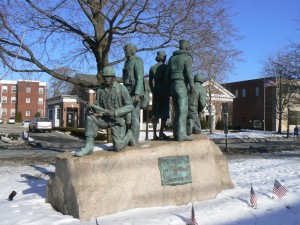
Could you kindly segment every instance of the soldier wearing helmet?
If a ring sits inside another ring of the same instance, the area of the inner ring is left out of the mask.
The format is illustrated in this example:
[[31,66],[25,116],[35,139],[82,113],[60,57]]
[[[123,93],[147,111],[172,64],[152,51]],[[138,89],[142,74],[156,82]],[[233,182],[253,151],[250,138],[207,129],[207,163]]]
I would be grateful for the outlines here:
[[94,144],[94,140],[98,132],[98,128],[111,128],[112,132],[113,147],[115,151],[119,151],[129,144],[130,145],[134,145],[135,143],[131,130],[126,130],[125,117],[131,114],[133,107],[132,100],[126,88],[122,85],[115,81],[115,72],[113,67],[109,66],[103,68],[102,72],[102,76],[104,80],[104,85],[96,90],[96,102],[95,104],[107,110],[103,115],[90,112],[87,117],[86,124],[85,134],[86,138],[86,144],[84,148],[74,154],[77,156],[82,156],[93,153]]
[[205,80],[203,75],[201,74],[197,74],[194,78],[194,90],[188,94],[188,107],[187,128],[187,134],[189,135],[193,133],[196,134],[200,134],[201,132],[201,125],[199,117],[199,113],[201,113],[205,107],[206,105],[206,91],[202,84]]
[[143,62],[141,58],[135,55],[137,48],[133,43],[125,44],[124,50],[125,56],[127,59],[124,64],[123,73],[122,77],[124,86],[126,87],[129,93],[132,98],[134,109],[131,116],[131,128],[136,144],[139,140],[139,134],[140,124],[139,120],[141,99],[143,98],[144,94],[144,67]]

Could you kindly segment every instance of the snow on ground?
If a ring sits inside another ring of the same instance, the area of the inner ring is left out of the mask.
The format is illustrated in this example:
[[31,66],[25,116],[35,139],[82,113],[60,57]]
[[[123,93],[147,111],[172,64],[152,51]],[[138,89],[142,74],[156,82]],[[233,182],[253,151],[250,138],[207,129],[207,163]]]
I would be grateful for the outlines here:
[[[249,157],[229,160],[229,169],[235,188],[223,191],[214,199],[201,202],[194,202],[194,206],[196,218],[199,225],[295,225],[300,225],[300,171],[299,156],[282,156],[278,155],[274,157],[267,156],[259,158],[253,158]],[[186,205],[178,206],[158,207],[142,209],[135,209],[100,217],[91,220],[82,222],[70,216],[61,214],[53,209],[50,204],[45,203],[45,192],[47,181],[55,169],[53,165],[36,165],[20,166],[16,165],[6,166],[0,166],[0,224],[7,225],[69,225],[73,224],[88,225],[92,224],[107,225],[180,225],[187,224],[191,209],[191,202]],[[281,199],[276,198],[272,199],[272,191],[275,178],[284,186],[288,189],[288,193]],[[251,181],[257,197],[258,205],[256,209],[249,206],[249,198]],[[9,194],[14,190],[18,193],[11,202],[7,200]],[[262,135],[248,131],[248,135],[256,138]],[[235,134],[234,138],[240,135],[245,135],[246,131],[241,134]]]

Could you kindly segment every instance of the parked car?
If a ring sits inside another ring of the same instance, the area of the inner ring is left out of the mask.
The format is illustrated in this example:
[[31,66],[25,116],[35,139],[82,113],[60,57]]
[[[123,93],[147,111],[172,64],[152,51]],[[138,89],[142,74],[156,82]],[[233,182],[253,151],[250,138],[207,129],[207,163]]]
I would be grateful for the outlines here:
[[47,131],[51,132],[52,128],[52,122],[46,118],[37,117],[32,120],[31,121],[29,124],[29,132],[36,131],[34,132],[43,131]]
[[22,126],[29,126],[29,125],[31,121],[32,120],[23,120],[22,122]]
[[7,122],[9,124],[15,124],[15,118],[14,117],[10,117]]
[[0,118],[0,124],[3,124],[3,120],[4,119]]

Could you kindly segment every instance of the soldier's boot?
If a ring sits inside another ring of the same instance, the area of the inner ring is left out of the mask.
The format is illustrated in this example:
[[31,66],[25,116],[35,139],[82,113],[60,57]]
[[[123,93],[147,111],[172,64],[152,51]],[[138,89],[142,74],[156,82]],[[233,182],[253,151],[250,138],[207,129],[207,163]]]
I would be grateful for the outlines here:
[[169,139],[171,138],[162,132],[160,132],[159,135],[159,139],[166,139],[164,140]]
[[134,137],[131,130],[130,129],[127,133],[127,134],[130,138],[128,144],[130,146],[136,146],[138,143]]
[[193,134],[201,134],[201,129],[197,128],[199,127],[194,127],[193,130]]
[[75,156],[80,157],[90,154],[93,154],[94,144],[94,137],[86,137],[86,143],[84,148],[83,148],[79,151],[75,152]]

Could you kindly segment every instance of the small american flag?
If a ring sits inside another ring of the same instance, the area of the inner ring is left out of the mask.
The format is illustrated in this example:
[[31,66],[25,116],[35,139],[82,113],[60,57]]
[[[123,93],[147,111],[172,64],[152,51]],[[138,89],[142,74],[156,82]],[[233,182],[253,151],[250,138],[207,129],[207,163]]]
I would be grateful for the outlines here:
[[193,222],[189,225],[198,225],[197,220],[196,222],[195,214],[193,206],[193,203],[192,205],[191,213],[190,217],[190,221]]
[[273,193],[277,195],[278,197],[279,198],[280,198],[286,194],[287,190],[284,186],[283,186],[275,179],[273,190]]
[[252,186],[252,182],[251,184],[250,197],[250,203],[252,207],[256,207],[257,205],[257,200],[254,190]]

